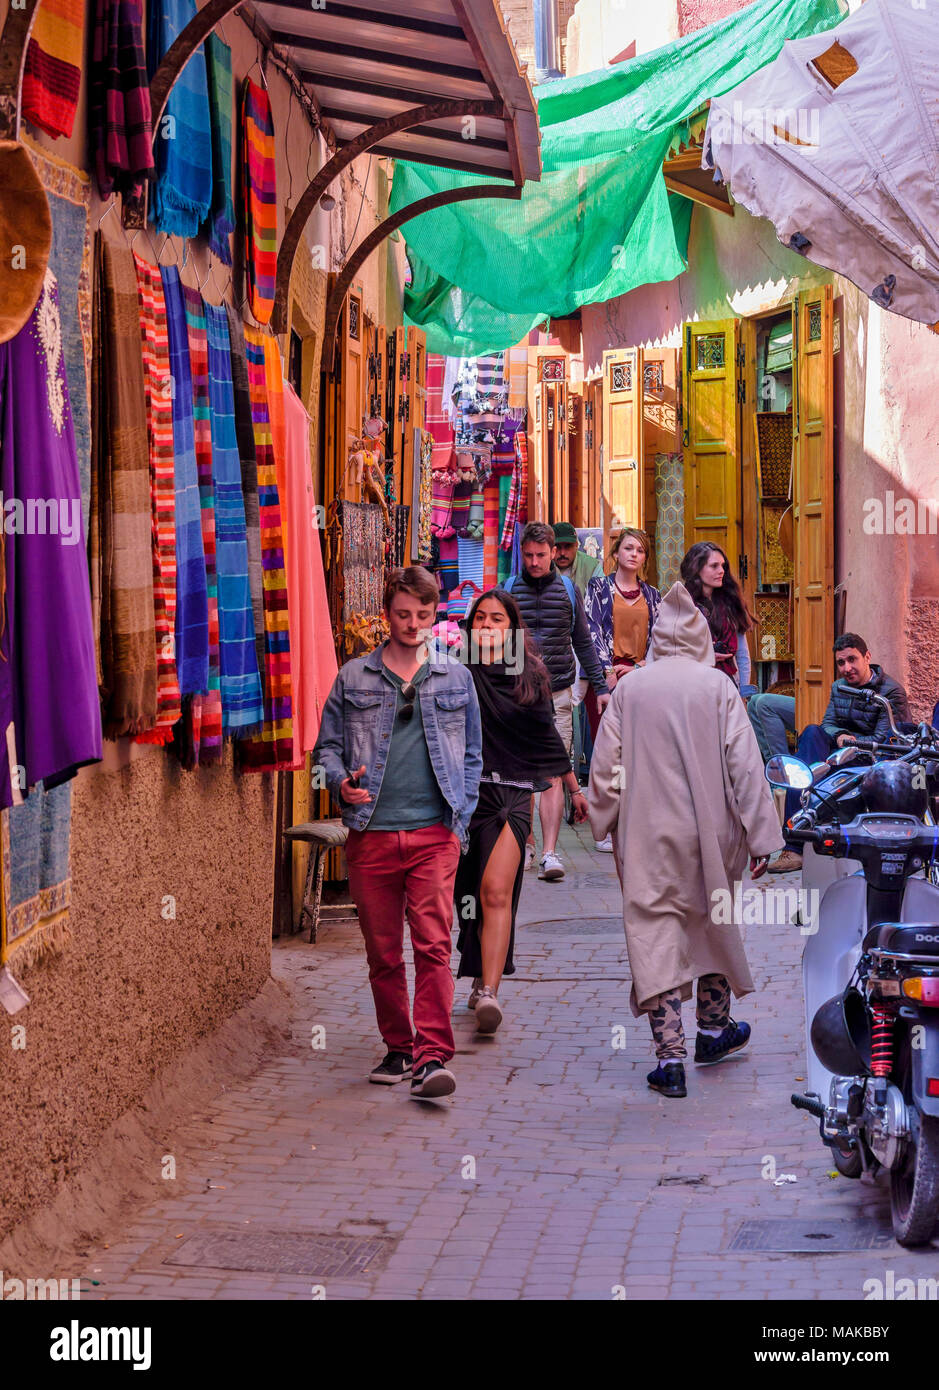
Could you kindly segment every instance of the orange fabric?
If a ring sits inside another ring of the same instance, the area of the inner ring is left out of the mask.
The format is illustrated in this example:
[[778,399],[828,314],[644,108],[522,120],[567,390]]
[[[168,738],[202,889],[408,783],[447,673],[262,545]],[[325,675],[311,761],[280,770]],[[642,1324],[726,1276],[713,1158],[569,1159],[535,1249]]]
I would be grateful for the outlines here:
[[618,593],[614,593],[612,614],[613,622],[613,642],[612,647],[614,659],[638,661],[645,657],[648,634],[649,618],[649,610],[645,598],[641,596],[634,604],[630,605]]

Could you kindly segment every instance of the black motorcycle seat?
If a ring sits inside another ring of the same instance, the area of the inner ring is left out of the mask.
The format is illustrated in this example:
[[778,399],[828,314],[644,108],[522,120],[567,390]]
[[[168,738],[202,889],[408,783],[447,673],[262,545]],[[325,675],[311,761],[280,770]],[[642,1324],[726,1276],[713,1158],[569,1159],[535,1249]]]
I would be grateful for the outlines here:
[[939,923],[880,923],[871,928],[864,940],[864,950],[881,949],[892,953],[916,955],[934,955],[939,957]]

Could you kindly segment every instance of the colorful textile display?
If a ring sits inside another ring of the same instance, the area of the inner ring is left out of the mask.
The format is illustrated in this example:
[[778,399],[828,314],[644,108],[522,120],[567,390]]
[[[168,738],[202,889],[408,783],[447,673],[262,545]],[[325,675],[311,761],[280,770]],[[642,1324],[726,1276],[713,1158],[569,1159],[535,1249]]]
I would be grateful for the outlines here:
[[499,497],[500,483],[498,478],[492,478],[484,487],[484,580],[483,587],[487,590],[497,584],[498,576],[499,536]]
[[468,535],[468,526],[470,515],[470,506],[474,489],[474,481],[460,481],[454,486],[451,516],[451,524],[458,537]]
[[446,470],[452,467],[454,460],[454,428],[446,412],[443,390],[444,382],[445,360],[441,355],[427,354],[426,361],[425,425],[433,438],[432,466],[434,470]]
[[140,198],[145,180],[153,174],[152,124],[149,85],[143,41],[143,0],[95,0],[94,28],[89,76],[89,132],[97,183],[101,197],[106,198],[116,191],[134,198]]
[[235,221],[232,193],[232,127],[233,93],[231,49],[213,32],[206,40],[206,58],[212,155],[212,202],[203,232],[207,235],[210,250],[226,265],[232,265],[230,237],[234,231]]
[[228,320],[237,443],[241,467],[242,492],[245,510],[249,581],[253,614],[258,668],[262,681],[266,663],[266,648],[257,468],[257,462],[242,320],[230,304],[226,309]]
[[508,514],[509,501],[513,483],[512,477],[503,475],[499,479],[499,531],[500,539],[497,563],[497,575],[499,584],[511,573],[510,545],[507,549],[503,543],[507,533],[510,538],[514,531],[514,522]]
[[446,470],[434,470],[432,476],[432,503],[430,528],[432,536],[447,539],[456,535],[452,520],[454,489],[452,474]]
[[263,720],[263,696],[257,659],[249,577],[245,513],[235,426],[228,319],[224,308],[203,303],[207,331],[214,495],[221,693],[223,717],[223,736],[237,736],[258,732]]
[[434,442],[433,436],[425,429],[421,435],[420,462],[421,469],[420,482],[418,533],[418,563],[425,565],[430,563],[432,552],[431,519],[432,495],[432,458]]
[[466,531],[468,537],[475,540],[481,540],[484,533],[484,487],[477,483],[472,492],[469,515]]
[[206,694],[194,696],[189,705],[183,739],[184,763],[189,766],[190,748],[200,765],[212,765],[221,761],[223,741],[217,556],[212,455],[212,429],[209,391],[208,346],[203,302],[197,290],[181,284],[184,305],[192,387],[194,442],[200,504],[200,517],[206,573],[208,624],[208,688]]
[[68,387],[64,370],[56,280],[47,267],[39,300],[26,324],[15,337],[0,346],[0,491],[4,500],[3,568],[5,583],[5,612],[0,641],[0,807],[9,807],[41,779],[51,788],[72,777],[79,766],[100,760],[102,748],[90,596],[81,522],[81,504]]
[[208,599],[205,558],[202,535],[201,506],[195,450],[192,383],[184,299],[178,269],[174,266],[162,266],[161,273],[166,313],[170,370],[175,389],[172,394],[177,577],[176,638],[177,671],[182,698],[208,693],[209,676]]
[[[157,175],[151,198],[150,222],[157,229],[179,236],[196,236],[209,211],[213,195],[212,146],[205,53],[201,44],[189,59],[169,95],[155,142]],[[151,78],[171,45],[198,11],[195,0],[150,0],[147,55]]]
[[310,421],[305,408],[290,385],[284,388],[285,462],[285,487],[281,495],[287,534],[287,581],[293,704],[293,761],[298,764],[315,745],[324,705],[338,671],[330,621],[319,531],[312,523],[316,513],[310,458]]
[[273,120],[267,91],[247,78],[243,86],[241,144],[244,227],[244,261],[250,311],[259,324],[268,324],[273,311],[277,249],[277,218]]
[[177,599],[176,564],[174,446],[171,381],[166,312],[160,269],[134,254],[138,288],[148,427],[152,521],[151,534],[157,674],[157,715],[154,727],[137,735],[139,741],[161,745],[171,740],[173,727],[181,715],[180,696],[175,654],[175,636]]
[[516,523],[527,519],[527,487],[528,465],[527,437],[523,429],[515,431],[513,452],[514,463],[500,540],[500,548],[504,551],[510,550],[513,542]]
[[507,413],[513,419],[522,420],[527,412],[528,356],[527,346],[523,344],[509,349],[505,356],[507,384]]
[[40,0],[27,47],[21,91],[21,112],[25,118],[51,136],[71,136],[79,93],[84,32],[84,0]]
[[47,791],[40,781],[22,804],[14,805],[0,814],[0,835],[2,839],[2,873],[0,877],[0,965],[5,965],[14,958],[17,971],[63,949],[69,938],[71,785],[68,781]]
[[442,600],[446,597],[459,581],[458,564],[458,538],[454,535],[449,537],[440,537],[437,542],[439,556],[436,572]]
[[96,246],[92,423],[93,435],[89,553],[94,630],[99,642],[98,676],[106,737],[139,733],[155,724],[157,710],[153,580],[151,568],[140,563],[151,549],[151,510],[146,405],[134,256],[127,247],[108,243],[99,231]]
[[245,328],[245,345],[257,461],[258,490],[263,570],[266,651],[263,678],[264,704],[264,723],[259,738],[242,740],[238,745],[240,761],[247,771],[267,771],[291,768],[293,763],[292,697],[288,602],[281,514],[268,399],[270,390],[281,389],[278,358],[275,381],[268,382],[265,363],[265,343],[270,340],[267,335],[251,328]]
[[460,584],[470,579],[481,592],[483,588],[484,570],[484,545],[481,539],[458,538],[458,573]]

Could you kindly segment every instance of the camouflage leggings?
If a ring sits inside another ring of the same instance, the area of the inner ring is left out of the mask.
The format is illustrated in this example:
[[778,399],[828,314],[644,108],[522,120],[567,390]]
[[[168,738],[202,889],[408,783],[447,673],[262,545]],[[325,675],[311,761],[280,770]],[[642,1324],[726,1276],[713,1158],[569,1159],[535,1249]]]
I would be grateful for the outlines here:
[[[658,1061],[682,1060],[687,1056],[681,1013],[681,994],[678,989],[658,996],[647,1012],[653,1036]],[[728,980],[719,973],[699,977],[697,984],[697,1020],[700,1028],[721,1029],[728,1023],[730,1016],[731,991]]]

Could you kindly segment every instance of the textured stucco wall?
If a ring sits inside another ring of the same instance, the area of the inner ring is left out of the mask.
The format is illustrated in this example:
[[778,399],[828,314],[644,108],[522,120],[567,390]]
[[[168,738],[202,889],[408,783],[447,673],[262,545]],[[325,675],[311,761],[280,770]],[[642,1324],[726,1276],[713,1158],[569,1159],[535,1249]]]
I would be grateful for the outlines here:
[[[71,942],[61,954],[20,973],[31,1003],[6,1024],[26,1025],[26,1047],[13,1049],[6,1043],[0,1072],[0,1187],[3,1197],[0,1232],[53,1197],[64,1180],[75,1173],[107,1126],[136,1100],[158,1073],[258,993],[270,973],[273,799],[270,774],[234,777],[230,752],[221,768],[184,773],[160,752],[150,751],[118,771],[83,770],[73,785]],[[167,895],[175,899],[175,919],[168,915]]]

